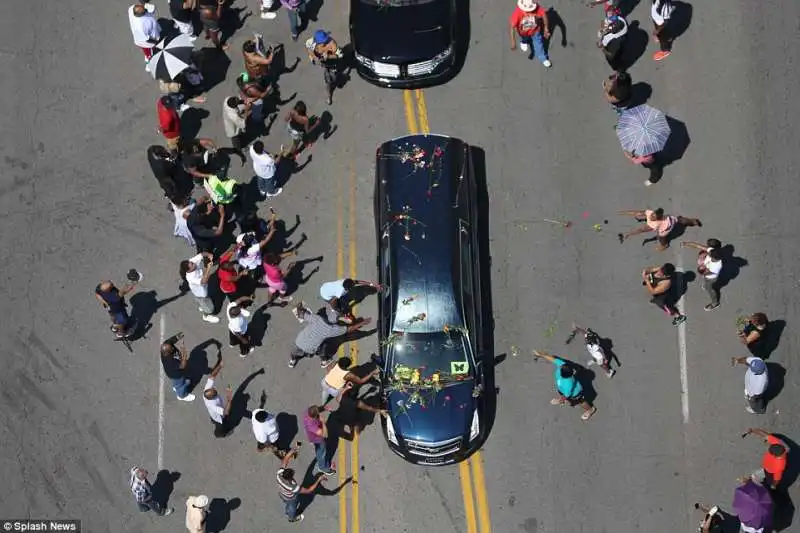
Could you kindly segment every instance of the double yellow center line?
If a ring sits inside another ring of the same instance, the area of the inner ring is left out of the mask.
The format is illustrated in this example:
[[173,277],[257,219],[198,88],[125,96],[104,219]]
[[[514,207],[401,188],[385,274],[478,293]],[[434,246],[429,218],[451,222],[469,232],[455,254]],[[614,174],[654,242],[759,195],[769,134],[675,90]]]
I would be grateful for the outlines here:
[[[491,533],[491,527],[482,456],[480,451],[477,451],[466,460],[459,463],[459,470],[467,529],[467,533]],[[431,134],[428,118],[424,92],[420,89],[403,91],[406,120],[409,134]]]
[[[356,174],[351,162],[349,169],[348,198],[348,228],[349,232],[348,241],[349,270],[347,277],[357,280],[357,270],[356,195]],[[350,447],[351,454],[350,469],[352,480],[350,487],[351,520],[350,533],[360,533],[359,502],[359,436],[354,434]],[[344,192],[341,178],[338,182],[337,201],[337,279],[345,278],[344,214]],[[337,470],[340,485],[345,482],[348,477],[347,460],[347,441],[340,438],[338,448]],[[339,491],[339,503],[340,507],[339,520],[340,533],[347,533],[348,529],[347,497],[348,491],[344,489]],[[357,339],[349,342],[350,357],[354,365],[358,364],[359,347]],[[340,346],[337,357],[341,357],[344,353],[344,346]]]

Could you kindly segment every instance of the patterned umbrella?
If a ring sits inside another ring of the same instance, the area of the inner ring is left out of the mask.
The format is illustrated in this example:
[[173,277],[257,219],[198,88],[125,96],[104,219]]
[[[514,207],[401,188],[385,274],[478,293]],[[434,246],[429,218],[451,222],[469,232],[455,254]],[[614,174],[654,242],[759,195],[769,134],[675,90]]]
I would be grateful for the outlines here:
[[192,55],[194,48],[189,36],[182,34],[173,37],[162,39],[154,48],[154,54],[150,61],[148,68],[154,78],[166,81],[171,81],[179,74],[188,68],[192,65]]
[[771,523],[773,508],[773,503],[768,489],[762,485],[754,482],[751,480],[736,488],[734,495],[733,508],[741,523],[753,528],[758,529],[768,527]]
[[665,146],[670,133],[670,129],[665,116],[662,112],[648,105],[640,105],[623,111],[619,118],[616,130],[623,150],[630,152],[637,156],[647,156],[661,151]]

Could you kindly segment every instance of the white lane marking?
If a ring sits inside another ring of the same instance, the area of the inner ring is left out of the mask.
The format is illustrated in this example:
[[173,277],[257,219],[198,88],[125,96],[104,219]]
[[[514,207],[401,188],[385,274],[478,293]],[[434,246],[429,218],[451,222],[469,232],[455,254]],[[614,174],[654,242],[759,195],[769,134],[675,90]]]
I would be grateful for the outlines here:
[[[680,366],[681,398],[683,423],[688,424],[690,420],[689,409],[688,377],[687,362],[686,321],[678,325],[678,337]],[[676,255],[676,265],[679,272],[684,272],[682,256],[679,251]],[[684,297],[682,296],[677,303],[676,306],[681,314],[685,314],[683,305]],[[683,277],[681,277],[681,284],[686,283]],[[680,287],[682,292],[685,287]]]
[[[164,434],[164,417],[165,395],[164,391],[165,385],[165,374],[159,360],[159,393],[158,416],[158,447],[157,466],[159,471],[163,469],[163,456]],[[165,315],[161,313],[159,324],[160,328],[159,341],[159,349],[165,338]]]

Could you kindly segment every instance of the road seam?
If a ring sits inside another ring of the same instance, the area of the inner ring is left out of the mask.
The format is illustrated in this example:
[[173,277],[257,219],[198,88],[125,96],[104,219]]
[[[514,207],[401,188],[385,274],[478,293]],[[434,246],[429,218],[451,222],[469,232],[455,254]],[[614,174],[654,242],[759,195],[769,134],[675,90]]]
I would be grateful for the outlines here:
[[[681,395],[681,402],[683,423],[688,424],[690,419],[688,381],[686,327],[687,320],[678,325],[678,338],[680,369]],[[686,281],[684,275],[684,269],[682,256],[678,250],[676,257],[677,270],[681,273],[681,284],[684,286],[678,287],[682,294],[676,305],[677,309],[681,314],[685,314],[684,310],[685,290],[684,292]]]
[[[158,415],[158,442],[157,465],[159,472],[163,467],[164,445],[164,431],[165,409],[165,376],[163,368],[159,360],[159,392]],[[165,337],[165,315],[161,313],[159,321],[159,345],[163,344]]]

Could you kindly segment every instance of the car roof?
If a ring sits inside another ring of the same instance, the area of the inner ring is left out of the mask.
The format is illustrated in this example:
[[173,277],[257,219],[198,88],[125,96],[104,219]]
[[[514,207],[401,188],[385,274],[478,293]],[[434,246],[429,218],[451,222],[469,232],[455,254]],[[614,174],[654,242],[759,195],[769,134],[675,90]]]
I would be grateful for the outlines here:
[[392,268],[392,283],[394,314],[392,330],[410,333],[427,333],[444,331],[445,326],[463,326],[458,286],[460,274],[458,264],[458,213],[454,206],[457,196],[461,194],[461,155],[464,145],[460,140],[440,135],[415,135],[394,139],[383,144],[379,149],[381,193],[385,195],[384,209],[381,215],[380,238],[389,238],[389,251]]

